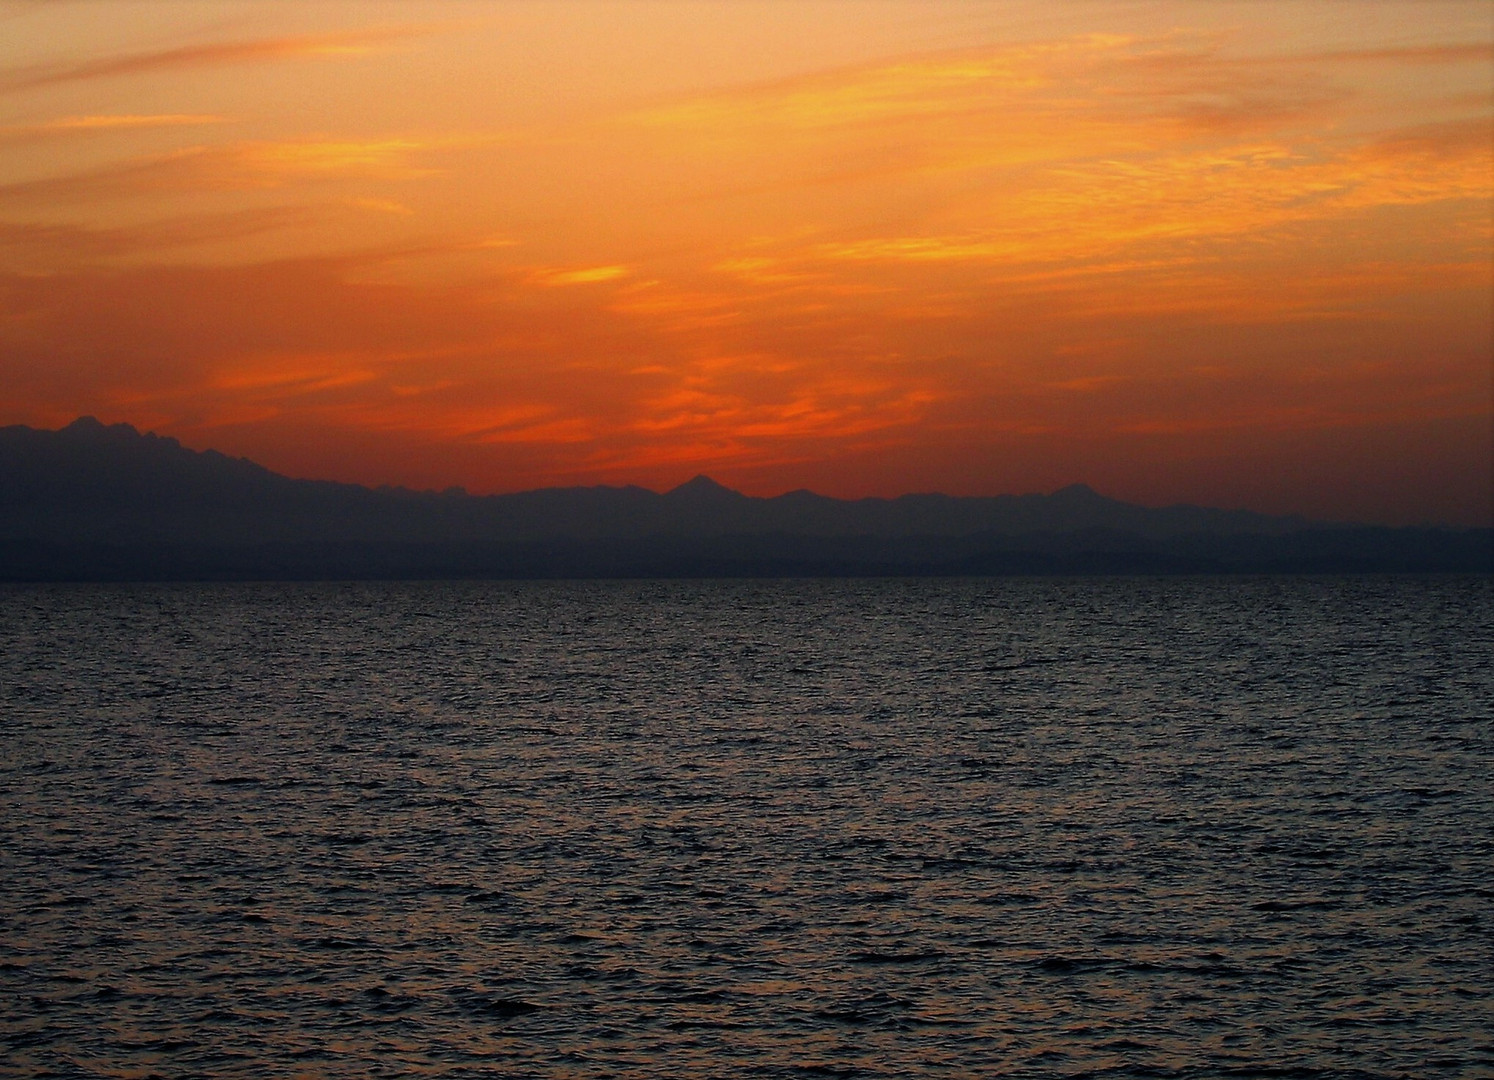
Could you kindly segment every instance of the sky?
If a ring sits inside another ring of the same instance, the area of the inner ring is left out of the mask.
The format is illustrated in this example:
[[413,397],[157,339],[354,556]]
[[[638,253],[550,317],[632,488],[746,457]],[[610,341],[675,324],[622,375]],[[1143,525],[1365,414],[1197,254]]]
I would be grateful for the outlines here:
[[805,488],[845,498],[932,490],[971,496],[1053,490],[1075,481],[1148,506],[1184,502],[1388,524],[1494,523],[1494,7],[1480,0],[394,0],[152,0],[0,0],[0,422],[56,428],[85,413],[253,459],[288,475],[488,493],[555,485],[633,483],[664,490],[699,473],[758,496]]

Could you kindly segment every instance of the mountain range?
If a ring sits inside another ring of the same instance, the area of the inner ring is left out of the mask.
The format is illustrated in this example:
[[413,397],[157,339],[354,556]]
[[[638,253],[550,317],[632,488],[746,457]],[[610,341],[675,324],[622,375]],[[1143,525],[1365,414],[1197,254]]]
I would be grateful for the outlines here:
[[1191,506],[1149,508],[1109,499],[1080,484],[1046,495],[963,497],[929,494],[841,501],[801,490],[770,498],[749,497],[700,476],[664,494],[633,486],[552,488],[491,497],[286,478],[246,459],[187,449],[173,439],[83,417],[57,432],[21,426],[0,428],[0,580],[139,580],[508,577],[765,576],[918,574],[1490,571],[1494,566],[1494,531],[1345,525]]

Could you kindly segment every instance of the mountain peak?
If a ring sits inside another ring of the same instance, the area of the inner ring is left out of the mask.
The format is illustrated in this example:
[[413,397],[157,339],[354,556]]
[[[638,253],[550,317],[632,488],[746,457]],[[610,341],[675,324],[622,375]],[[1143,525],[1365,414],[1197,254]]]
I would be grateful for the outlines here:
[[108,435],[139,437],[140,432],[128,423],[106,425],[92,415],[85,415],[79,417],[60,430],[59,434],[64,434],[75,437],[96,438]]
[[666,496],[704,497],[717,497],[728,496],[738,498],[742,497],[740,493],[724,486],[704,474],[699,474],[688,481],[666,492]]
[[1102,496],[1087,484],[1081,482],[1066,486],[1053,492],[1050,497],[1070,501],[1111,501]]

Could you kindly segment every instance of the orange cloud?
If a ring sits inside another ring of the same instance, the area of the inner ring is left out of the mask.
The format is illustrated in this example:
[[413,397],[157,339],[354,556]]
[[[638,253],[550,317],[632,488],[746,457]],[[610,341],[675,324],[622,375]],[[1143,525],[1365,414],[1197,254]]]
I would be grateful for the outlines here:
[[352,176],[386,179],[408,179],[432,175],[434,170],[414,165],[413,158],[425,147],[418,141],[397,138],[365,141],[325,140],[250,143],[192,147],[161,155],[135,159],[70,174],[0,185],[0,202],[47,204],[105,198],[152,196],[178,191],[274,188],[291,182]]
[[769,130],[779,138],[860,128],[881,139],[957,141],[980,151],[979,162],[1010,165],[1068,155],[1081,146],[1089,153],[1138,148],[1167,130],[1156,126],[1186,119],[1191,129],[1219,130],[1228,116],[1237,130],[1303,115],[1332,101],[1337,96],[1309,72],[1286,79],[1222,57],[1216,37],[1201,37],[1191,49],[1181,40],[1158,41],[1113,35],[1090,35],[1063,41],[941,53],[786,80],[658,105],[629,114],[623,122],[642,128],[689,132],[704,147],[730,148]]
[[413,36],[419,30],[403,28],[360,31],[352,33],[284,37],[212,43],[117,55],[73,63],[55,62],[0,71],[0,94],[48,88],[62,84],[177,70],[214,67],[229,64],[295,58],[365,56],[396,40]]
[[89,262],[240,240],[269,232],[307,224],[316,215],[308,208],[282,206],[239,210],[218,213],[174,216],[131,227],[118,226],[103,228],[72,225],[0,221],[0,248],[12,262],[34,273],[44,270],[55,271]]
[[614,281],[624,277],[629,273],[628,267],[619,265],[590,267],[564,271],[552,271],[538,275],[538,280],[547,285],[572,285],[591,284]]
[[1301,54],[1289,58],[1292,62],[1312,64],[1339,62],[1348,63],[1390,63],[1418,65],[1485,63],[1494,61],[1494,42],[1464,42],[1434,45],[1346,50]]
[[209,114],[158,114],[154,115],[89,115],[64,117],[38,124],[17,126],[0,127],[0,143],[20,143],[67,136],[147,129],[210,125],[226,123],[228,118]]

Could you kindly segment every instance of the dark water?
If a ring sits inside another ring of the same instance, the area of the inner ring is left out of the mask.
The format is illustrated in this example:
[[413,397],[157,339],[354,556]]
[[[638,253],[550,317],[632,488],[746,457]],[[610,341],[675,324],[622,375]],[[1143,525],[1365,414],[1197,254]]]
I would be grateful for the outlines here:
[[1461,1077],[1494,1075],[1494,717],[1494,603],[1488,578],[604,583],[20,588],[0,591],[0,1066],[6,1076],[701,1076]]

